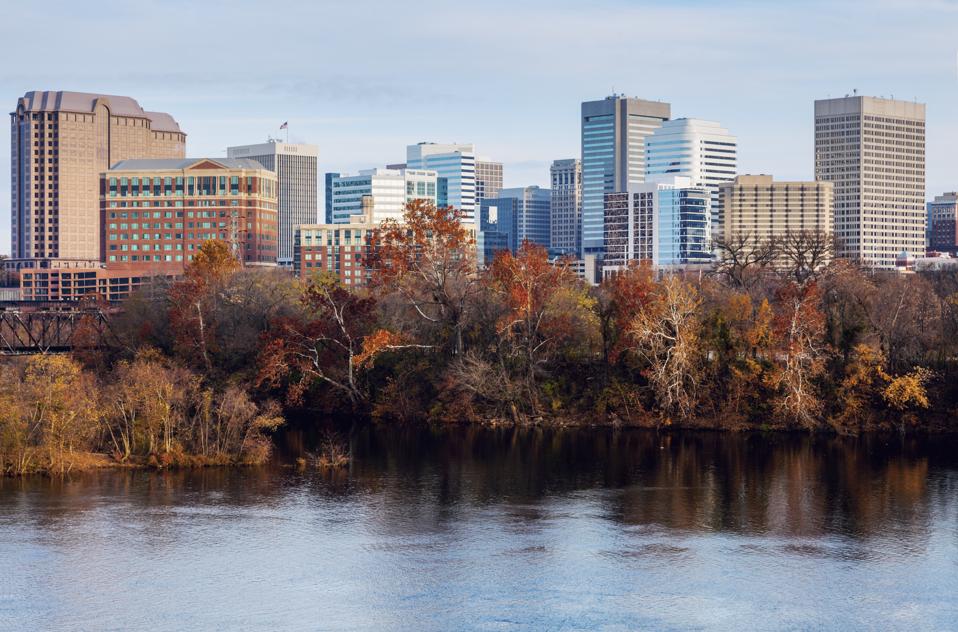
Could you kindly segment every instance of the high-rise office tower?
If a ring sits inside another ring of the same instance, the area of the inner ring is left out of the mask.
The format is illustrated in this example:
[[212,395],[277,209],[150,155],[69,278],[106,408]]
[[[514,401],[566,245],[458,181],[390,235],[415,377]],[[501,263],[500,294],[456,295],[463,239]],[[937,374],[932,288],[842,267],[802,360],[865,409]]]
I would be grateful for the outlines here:
[[365,214],[369,222],[378,223],[388,219],[402,221],[406,203],[413,200],[420,199],[436,203],[438,186],[436,172],[431,170],[413,169],[389,169],[377,168],[360,171],[358,175],[341,174],[331,179],[331,211],[332,223],[338,224],[352,222],[354,216]]
[[11,179],[12,257],[16,259],[78,259],[96,261],[100,255],[99,175],[121,160],[145,158],[184,158],[186,135],[169,114],[146,111],[130,97],[56,91],[31,91],[20,98],[11,117]]
[[475,203],[478,209],[482,199],[496,198],[503,187],[503,167],[502,163],[477,158],[475,163],[476,183],[476,190]]
[[516,251],[523,242],[528,241],[549,248],[550,240],[551,191],[537,186],[501,189],[497,198],[487,199],[482,202],[482,212],[499,217],[497,232],[509,234],[508,245],[509,249]]
[[318,203],[317,176],[318,147],[310,144],[292,144],[272,140],[268,143],[229,147],[226,152],[229,158],[254,160],[276,174],[278,185],[279,248],[277,260],[280,265],[291,266],[293,259],[294,226],[301,224],[311,224],[317,222]]
[[692,186],[708,188],[712,197],[711,212],[712,233],[717,235],[722,234],[723,211],[719,194],[719,185],[735,178],[737,166],[737,140],[717,122],[696,119],[683,118],[667,121],[646,138],[646,179],[661,176],[685,176],[691,178]]
[[711,196],[707,187],[694,187],[690,178],[682,176],[659,176],[648,182],[629,186],[628,191],[605,194],[605,254],[602,267],[605,276],[623,270],[632,261],[646,261],[658,269],[711,263],[710,240],[710,210]]
[[440,144],[424,142],[407,146],[407,168],[412,169],[436,171],[439,177],[446,179],[443,189],[446,204],[461,210],[463,214],[463,221],[470,224],[475,222],[476,198],[476,161],[473,144]]
[[856,95],[815,101],[815,179],[834,182],[835,234],[838,243],[838,255],[876,268],[894,268],[897,256],[904,251],[913,254],[924,252],[926,227],[925,194],[925,104]]
[[582,205],[582,162],[577,159],[554,160],[550,169],[551,185],[550,251],[563,255],[577,255],[581,248],[582,219],[581,215]]
[[670,104],[614,95],[598,101],[583,102],[581,108],[582,184],[582,252],[592,254],[601,253],[604,247],[604,193],[625,191],[629,185],[645,182],[645,138],[670,117]]
[[329,224],[333,222],[332,215],[332,182],[341,175],[339,172],[327,172],[325,175],[325,196],[324,200],[325,208],[325,212],[323,222]]
[[936,197],[927,204],[927,217],[928,249],[932,251],[949,253],[953,255],[958,255],[958,192],[947,192]]

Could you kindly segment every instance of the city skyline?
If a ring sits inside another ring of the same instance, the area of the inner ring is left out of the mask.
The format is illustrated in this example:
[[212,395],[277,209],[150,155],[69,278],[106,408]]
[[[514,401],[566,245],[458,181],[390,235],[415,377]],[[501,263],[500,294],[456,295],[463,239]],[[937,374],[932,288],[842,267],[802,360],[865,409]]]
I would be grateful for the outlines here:
[[[289,141],[319,145],[319,171],[350,172],[403,160],[405,146],[422,141],[474,144],[478,154],[504,163],[504,186],[549,185],[549,166],[553,160],[580,156],[580,103],[616,93],[672,103],[672,116],[716,120],[739,137],[739,173],[767,173],[784,180],[813,179],[814,101],[853,93],[919,101],[927,105],[927,199],[956,187],[948,153],[958,137],[958,114],[952,104],[957,92],[955,47],[948,26],[958,15],[958,4],[946,1],[880,2],[882,11],[864,11],[876,4],[847,1],[766,6],[748,1],[713,8],[697,1],[660,7],[649,3],[602,2],[585,7],[562,2],[511,7],[508,24],[495,19],[496,11],[465,17],[460,10],[434,3],[421,5],[431,20],[405,21],[401,32],[391,28],[403,8],[374,2],[331,8],[288,2],[248,6],[233,16],[212,6],[183,5],[170,14],[108,1],[94,16],[64,2],[55,8],[13,5],[0,32],[10,59],[34,37],[15,25],[43,19],[45,36],[61,44],[23,58],[0,77],[10,111],[17,98],[30,90],[71,90],[133,96],[145,109],[170,113],[186,132],[188,156],[225,156],[227,146],[265,141],[268,135],[285,137],[278,127],[288,120]],[[365,22],[372,37],[351,42],[335,24]],[[386,54],[401,49],[423,72],[402,74]],[[10,218],[10,182],[0,178],[0,213]],[[214,21],[237,47],[204,35],[200,28]],[[248,42],[271,36],[260,25],[278,23],[269,52]],[[0,222],[0,254],[10,254],[10,221]],[[499,90],[484,91],[472,89],[475,75],[493,77]],[[676,20],[683,23],[683,45],[666,50]],[[177,34],[175,39],[139,37],[146,26]],[[477,41],[486,52],[478,56],[452,44],[460,40]],[[531,19],[539,29],[538,37],[515,36]],[[721,72],[701,72],[704,55],[721,65]],[[210,74],[227,62],[245,72]],[[572,37],[583,43],[570,58],[566,45]],[[1,153],[0,168],[9,173],[9,153]],[[549,99],[542,99],[544,81],[550,81]],[[54,50],[71,49],[77,54],[64,57]],[[907,34],[922,33],[921,47]],[[474,72],[456,73],[464,64]],[[646,37],[633,37],[639,27]]]

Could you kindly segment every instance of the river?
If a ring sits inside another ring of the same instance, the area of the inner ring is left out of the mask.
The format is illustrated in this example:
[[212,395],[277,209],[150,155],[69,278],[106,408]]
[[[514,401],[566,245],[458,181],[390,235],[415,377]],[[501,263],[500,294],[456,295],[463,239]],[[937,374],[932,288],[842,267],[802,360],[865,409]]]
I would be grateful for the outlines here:
[[[438,430],[366,428],[351,432],[352,464],[336,474],[274,466],[167,472],[100,471],[63,478],[0,479],[0,630],[595,630],[958,629],[958,442],[953,438],[870,437],[854,439],[792,435],[693,433],[661,435],[648,431],[447,428]],[[289,460],[307,440],[291,432],[279,460]]]

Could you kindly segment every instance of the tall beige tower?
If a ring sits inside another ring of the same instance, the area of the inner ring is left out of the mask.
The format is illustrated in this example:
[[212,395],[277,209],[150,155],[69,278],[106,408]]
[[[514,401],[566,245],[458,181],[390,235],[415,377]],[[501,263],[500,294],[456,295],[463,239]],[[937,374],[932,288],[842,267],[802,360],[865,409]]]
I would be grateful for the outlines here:
[[918,255],[925,251],[925,104],[864,96],[853,96],[815,101],[815,179],[834,183],[835,235],[838,241],[838,256],[852,259],[871,267],[894,268],[897,255],[903,251]]
[[100,257],[99,175],[121,160],[156,158],[184,158],[186,135],[169,114],[145,111],[134,99],[128,97],[57,91],[32,91],[20,98],[11,118],[12,257],[16,259],[65,259],[96,260]]

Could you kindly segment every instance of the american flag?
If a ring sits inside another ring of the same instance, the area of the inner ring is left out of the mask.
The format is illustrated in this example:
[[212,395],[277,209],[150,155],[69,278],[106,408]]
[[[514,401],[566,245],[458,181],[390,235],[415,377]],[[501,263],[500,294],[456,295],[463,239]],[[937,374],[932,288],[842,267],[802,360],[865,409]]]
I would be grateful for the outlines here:
[[283,129],[287,129],[288,127],[288,121],[282,124],[279,129],[281,130]]

